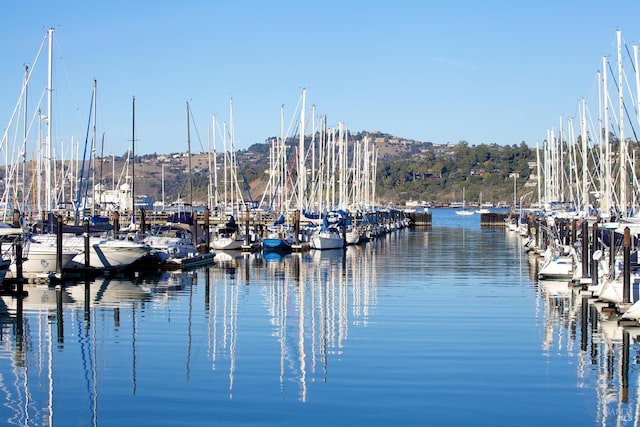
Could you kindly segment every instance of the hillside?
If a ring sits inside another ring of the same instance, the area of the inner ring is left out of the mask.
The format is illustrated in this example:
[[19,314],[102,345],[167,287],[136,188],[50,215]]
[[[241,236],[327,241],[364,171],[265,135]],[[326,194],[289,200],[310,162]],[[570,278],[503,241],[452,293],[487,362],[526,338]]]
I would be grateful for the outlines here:
[[[436,204],[446,204],[461,200],[464,186],[468,203],[477,202],[482,192],[483,202],[500,203],[511,203],[513,197],[514,175],[519,195],[534,189],[524,187],[535,185],[535,153],[524,144],[509,146],[485,145],[471,146],[463,141],[453,145],[442,145],[402,138],[379,132],[362,132],[349,134],[349,145],[368,137],[378,152],[376,197],[381,204],[403,205],[409,201],[427,201]],[[162,201],[164,184],[164,200],[167,205],[180,197],[186,201],[190,201],[190,176],[193,183],[193,204],[206,205],[207,191],[215,156],[204,153],[193,153],[191,157],[191,176],[189,172],[189,157],[185,151],[165,154],[148,154],[135,157],[135,192],[153,197],[153,201]],[[238,180],[245,199],[259,201],[262,197],[268,178],[268,173],[270,145],[268,141],[235,153],[240,167]],[[102,182],[108,189],[125,182],[125,176],[133,174],[134,164],[125,157],[105,157],[98,161],[94,171],[96,182]],[[66,164],[65,192],[67,200],[75,199],[75,190],[71,188],[70,167]],[[223,156],[219,152],[216,156],[219,186],[223,185]],[[288,142],[289,158],[293,158],[298,142],[296,138]]]

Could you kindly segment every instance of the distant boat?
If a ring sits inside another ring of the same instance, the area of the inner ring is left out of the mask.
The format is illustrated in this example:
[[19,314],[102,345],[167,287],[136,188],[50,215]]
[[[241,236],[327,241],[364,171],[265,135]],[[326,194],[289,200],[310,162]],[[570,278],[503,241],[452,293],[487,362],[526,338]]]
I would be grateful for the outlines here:
[[478,209],[474,212],[481,214],[490,213],[490,210],[487,208],[483,208],[482,205],[482,192],[480,192],[479,199],[479,209]]
[[456,210],[456,214],[459,215],[467,216],[474,215],[475,211],[466,209],[465,189],[464,187],[463,189],[463,194],[462,209],[460,210]]

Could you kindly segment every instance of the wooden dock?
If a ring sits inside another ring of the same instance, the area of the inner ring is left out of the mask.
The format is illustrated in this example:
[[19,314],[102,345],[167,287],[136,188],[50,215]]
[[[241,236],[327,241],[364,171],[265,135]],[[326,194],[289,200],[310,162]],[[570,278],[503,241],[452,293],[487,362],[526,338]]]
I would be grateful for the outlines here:
[[423,227],[432,228],[432,214],[429,210],[425,212],[406,212],[405,215],[409,218],[410,222],[410,226],[415,227]]
[[480,223],[481,227],[505,227],[505,219],[510,215],[507,213],[481,213]]

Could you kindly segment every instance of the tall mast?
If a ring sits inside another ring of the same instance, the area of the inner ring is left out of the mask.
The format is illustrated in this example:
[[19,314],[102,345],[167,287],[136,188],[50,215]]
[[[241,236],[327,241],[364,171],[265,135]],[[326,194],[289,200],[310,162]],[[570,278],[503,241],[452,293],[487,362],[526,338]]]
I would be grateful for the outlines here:
[[135,97],[134,95],[132,105],[132,156],[131,154],[132,160],[132,172],[131,187],[132,209],[132,216],[134,222],[135,220],[135,202],[136,198],[135,193],[135,137]]
[[581,107],[581,113],[582,157],[582,199],[585,218],[587,218],[589,211],[589,203],[588,180],[588,140],[586,118],[586,102],[583,97]]
[[217,128],[216,119],[216,115],[213,115],[212,119],[213,135],[213,163],[214,185],[214,206],[218,207],[220,202],[219,199],[218,183],[217,166],[217,139],[216,132]]
[[26,157],[27,139],[28,131],[27,127],[28,101],[28,95],[29,67],[25,64],[24,89],[24,110],[23,127],[24,125],[23,134],[22,163],[22,180],[21,178],[22,186],[22,210],[26,209]]
[[229,103],[229,138],[230,140],[228,148],[228,154],[229,158],[228,162],[229,172],[229,199],[231,206],[231,212],[234,213],[237,200],[240,200],[236,194],[236,189],[237,181],[235,165],[235,143],[233,109],[233,102],[231,97]]
[[161,181],[162,203],[162,207],[164,210],[165,206],[165,182],[164,173],[165,165],[163,161],[161,169]]
[[54,29],[50,28],[48,31],[48,53],[49,57],[48,64],[47,102],[47,136],[45,142],[45,207],[47,211],[52,211],[51,176],[51,151],[52,129],[52,91],[53,69],[53,37]]
[[609,98],[608,88],[607,57],[604,55],[602,59],[603,63],[603,79],[602,83],[603,91],[604,119],[604,124],[602,130],[604,133],[605,159],[605,172],[604,176],[605,184],[605,195],[603,199],[605,201],[603,209],[606,209],[609,215],[613,204],[612,192],[613,194],[611,168],[611,151],[609,135],[609,105],[608,96]]
[[639,57],[639,48],[638,44],[633,46],[634,58],[635,79],[636,93],[636,102],[637,120],[640,120],[640,98],[637,96],[640,95],[640,80]]
[[191,152],[190,129],[190,112],[189,103],[188,100],[186,104],[187,106],[187,132],[188,154],[188,171],[189,179],[190,199],[190,203],[193,208],[193,179],[191,171],[192,171],[191,162]]
[[207,200],[206,204],[207,208],[211,208],[212,206],[213,193],[212,176],[212,170],[211,147],[211,131],[207,125],[207,146],[208,144],[207,153],[207,158],[209,174],[208,175]]
[[[95,197],[96,193],[95,188],[96,184],[95,180],[96,158],[97,130],[96,126],[97,116],[97,81],[98,80],[94,79],[93,94],[93,115],[92,138],[92,150],[91,154],[93,162],[92,161],[93,166],[91,169],[92,177],[91,182],[93,190],[92,191],[92,204],[91,211],[92,215],[95,215],[95,209],[96,201]],[[63,155],[64,157],[64,151],[62,150]],[[64,182],[62,184],[64,187]],[[64,162],[61,163],[64,165]]]
[[540,162],[540,158],[539,145],[537,141],[536,143],[536,163],[537,185],[537,196],[538,208],[542,207],[541,201],[542,199],[541,187],[542,171]]
[[300,117],[300,122],[298,156],[298,210],[302,211],[303,205],[303,200],[305,189],[305,182],[306,174],[304,161],[305,153],[305,144],[304,140],[305,126],[305,111],[306,93],[306,89],[303,88],[302,95],[302,101]]
[[277,183],[278,193],[278,206],[281,212],[286,209],[285,203],[287,191],[286,190],[287,183],[286,176],[286,145],[284,131],[284,104],[281,105],[280,122],[280,138],[277,150],[277,155],[278,179]]
[[619,106],[619,115],[618,120],[620,144],[620,211],[623,216],[627,216],[627,181],[628,177],[627,158],[627,146],[624,134],[624,117],[623,82],[622,48],[621,43],[621,31],[617,30],[617,46],[618,68],[618,84]]

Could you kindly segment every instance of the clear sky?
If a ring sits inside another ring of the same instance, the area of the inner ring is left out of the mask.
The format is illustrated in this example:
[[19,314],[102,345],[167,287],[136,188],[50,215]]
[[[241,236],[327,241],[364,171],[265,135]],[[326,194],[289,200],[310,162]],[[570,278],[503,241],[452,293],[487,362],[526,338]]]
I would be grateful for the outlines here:
[[409,139],[439,143],[456,142],[534,145],[545,139],[548,128],[557,127],[561,117],[576,117],[579,98],[597,100],[597,71],[601,68],[603,55],[611,55],[615,64],[616,30],[621,30],[623,39],[630,47],[640,39],[640,0],[594,1],[545,0],[530,2],[508,0],[322,1],[235,0],[169,1],[3,1],[0,17],[0,129],[6,130],[21,90],[25,63],[35,68],[29,90],[29,109],[34,109],[46,88],[46,47],[36,65],[32,65],[49,27],[54,28],[54,141],[85,140],[93,80],[98,84],[97,132],[104,141],[104,154],[124,154],[132,137],[132,97],[136,97],[136,153],[174,153],[187,150],[186,102],[192,107],[191,146],[194,152],[207,147],[207,133],[215,113],[219,125],[230,121],[229,102],[232,97],[236,149],[242,149],[280,134],[281,105],[287,122],[291,121],[303,88],[307,89],[307,110],[314,103],[317,113],[326,115],[331,127],[343,121],[351,131],[378,130]]

